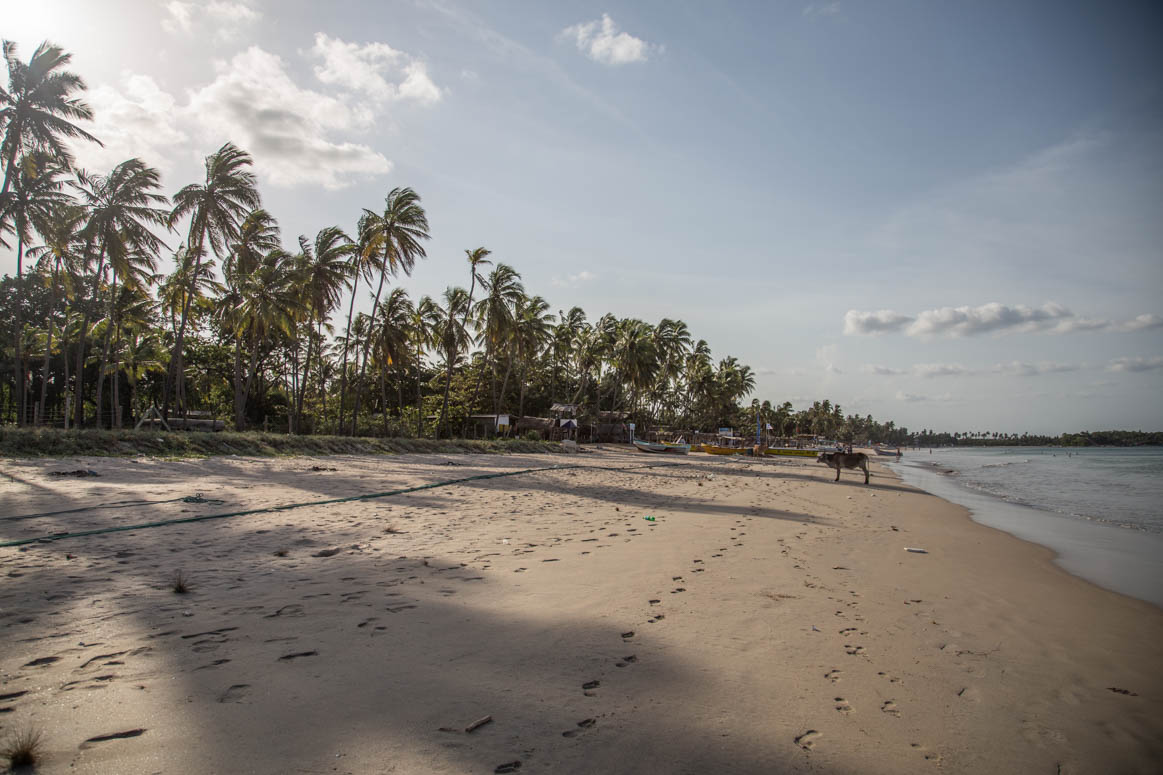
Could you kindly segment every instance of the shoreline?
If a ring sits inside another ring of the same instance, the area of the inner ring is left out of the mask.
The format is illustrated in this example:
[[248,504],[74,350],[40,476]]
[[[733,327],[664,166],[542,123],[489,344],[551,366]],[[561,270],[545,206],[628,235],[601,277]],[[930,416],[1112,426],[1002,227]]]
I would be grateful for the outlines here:
[[1055,554],[1054,562],[1068,572],[1108,590],[1150,603],[1163,609],[1163,534],[1072,517],[1021,503],[1010,502],[992,493],[971,488],[950,480],[924,462],[904,463],[887,464],[905,482],[965,508],[975,522],[1048,549]]
[[[1163,615],[1152,605],[1103,589],[1063,571],[1049,550],[974,521],[968,510],[910,486],[878,464],[870,486],[809,461],[654,457],[609,450],[555,460],[581,467],[455,485],[388,498],[77,539],[0,551],[0,673],[13,711],[0,715],[1,733],[32,721],[47,731],[45,772],[321,771],[482,772],[521,759],[524,771],[919,772],[1149,772],[1163,755],[1163,683],[1156,666]],[[134,498],[170,498],[197,489],[222,505],[175,503],[0,524],[6,538],[56,529],[285,504],[545,465],[545,456],[419,455],[160,460],[0,460],[0,502],[14,515]],[[61,480],[45,473],[61,466],[100,469],[98,479]],[[175,596],[166,583],[178,567],[190,577],[191,593]],[[90,738],[140,729],[140,735],[95,743]],[[490,714],[494,720],[468,734],[464,728]],[[655,461],[668,467],[628,470]]]

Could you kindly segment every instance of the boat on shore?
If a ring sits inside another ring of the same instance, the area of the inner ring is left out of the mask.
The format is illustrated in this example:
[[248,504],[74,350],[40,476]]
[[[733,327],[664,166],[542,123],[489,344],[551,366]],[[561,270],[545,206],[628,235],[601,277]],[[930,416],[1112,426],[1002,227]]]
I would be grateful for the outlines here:
[[683,443],[655,442],[648,442],[635,439],[631,443],[640,451],[654,453],[665,453],[687,455],[690,451],[691,445]]
[[793,448],[769,448],[763,450],[763,455],[776,457],[777,456],[806,457],[814,458],[818,456],[819,452],[813,449]]
[[878,455],[885,456],[889,456],[896,457],[902,453],[896,449],[890,449],[884,448],[877,446],[879,447],[874,447],[874,452]]
[[718,455],[733,455],[742,454],[746,451],[742,448],[721,446],[708,444],[702,444],[702,451],[709,454]]

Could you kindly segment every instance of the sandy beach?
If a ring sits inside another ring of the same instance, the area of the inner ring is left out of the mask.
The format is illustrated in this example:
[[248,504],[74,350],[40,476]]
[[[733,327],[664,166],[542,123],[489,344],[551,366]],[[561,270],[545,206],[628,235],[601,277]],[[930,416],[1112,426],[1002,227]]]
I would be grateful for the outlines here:
[[[878,464],[868,487],[850,470],[835,484],[833,472],[810,460],[650,456],[610,448],[583,455],[276,458],[0,460],[0,540],[341,498],[487,474],[553,466],[572,467],[473,481],[406,494],[0,548],[0,736],[32,725],[44,731],[43,773],[783,773],[1151,773],[1163,768],[1163,611],[1102,589],[1055,567],[1050,551],[973,522],[965,510],[907,486]],[[6,518],[122,502],[157,501],[23,519]],[[186,595],[169,588],[177,570],[189,579]],[[95,470],[97,477],[56,477],[51,471]],[[209,503],[176,500],[200,493]]]

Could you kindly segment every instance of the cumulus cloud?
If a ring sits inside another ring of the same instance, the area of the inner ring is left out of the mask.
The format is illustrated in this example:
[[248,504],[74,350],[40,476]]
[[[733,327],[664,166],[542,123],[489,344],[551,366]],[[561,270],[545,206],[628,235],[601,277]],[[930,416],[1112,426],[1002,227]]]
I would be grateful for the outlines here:
[[1131,332],[1163,328],[1163,318],[1155,314],[1141,314],[1131,320],[1116,325],[1114,330],[1125,332]]
[[573,41],[580,52],[592,60],[604,64],[614,66],[646,61],[652,54],[661,52],[663,47],[633,36],[628,33],[619,31],[615,23],[608,14],[603,14],[601,19],[569,26],[561,31],[559,38]]
[[429,77],[424,63],[384,43],[374,42],[361,45],[330,37],[322,32],[316,34],[311,54],[321,61],[314,69],[315,76],[323,83],[365,95],[378,102],[410,99],[426,105],[440,101],[442,93]]
[[874,335],[899,331],[914,321],[912,317],[897,313],[891,310],[881,310],[873,312],[863,312],[855,310],[849,310],[844,316],[844,335]]
[[1079,370],[1082,366],[1075,364],[1066,364],[1043,361],[1035,363],[1012,361],[1007,363],[999,363],[991,370],[995,373],[1012,376],[1030,377],[1056,373],[1070,372]]
[[1143,372],[1154,371],[1163,369],[1163,357],[1157,356],[1149,357],[1123,357],[1112,360],[1108,365],[1107,370],[1114,372]]
[[563,277],[559,276],[555,276],[550,282],[556,287],[572,288],[592,280],[597,276],[592,273],[583,269],[583,271]]
[[1049,302],[1037,307],[992,302],[978,306],[941,307],[920,312],[915,317],[890,310],[870,312],[850,310],[844,315],[844,335],[872,335],[902,331],[913,337],[927,338],[936,336],[967,337],[987,334],[1036,333],[1065,334],[1079,332],[1129,332],[1163,328],[1163,318],[1154,314],[1142,314],[1131,320],[1120,323],[1104,319],[1080,317],[1060,304]]
[[171,0],[164,5],[166,14],[161,23],[163,29],[170,34],[189,35],[208,28],[213,30],[214,39],[219,42],[223,42],[237,39],[250,25],[258,21],[263,15],[247,2],[231,2],[227,0],[211,0],[207,2],[196,2],[192,0]]
[[329,88],[318,90],[297,83],[284,59],[255,45],[215,64],[212,81],[187,91],[183,103],[147,76],[125,73],[118,86],[101,85],[89,92],[96,116],[92,132],[106,141],[106,149],[79,143],[75,146],[81,163],[102,170],[134,155],[163,168],[183,153],[204,154],[229,139],[252,153],[258,173],[275,186],[310,184],[339,189],[358,180],[389,173],[393,164],[379,151],[351,137],[385,124],[389,107],[410,103],[426,107],[442,97],[419,61],[382,43],[359,46],[319,34],[307,56],[317,60],[316,77]]

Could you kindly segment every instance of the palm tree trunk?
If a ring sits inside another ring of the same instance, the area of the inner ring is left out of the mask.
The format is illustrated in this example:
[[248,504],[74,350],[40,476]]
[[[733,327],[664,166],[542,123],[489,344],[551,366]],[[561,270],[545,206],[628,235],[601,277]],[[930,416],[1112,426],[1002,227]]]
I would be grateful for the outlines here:
[[348,350],[350,339],[354,305],[359,282],[359,275],[358,270],[355,274],[355,280],[353,284],[351,301],[350,302],[344,341],[341,375],[340,393],[338,411],[338,419],[336,427],[337,433],[341,433],[344,426],[344,419],[347,382],[347,372]]
[[119,359],[120,345],[120,324],[118,323],[114,338],[113,359],[114,366],[112,377],[113,417],[116,429],[122,428],[122,420],[120,412],[120,363]]
[[472,396],[466,409],[466,416],[464,424],[462,428],[462,436],[466,436],[468,427],[470,423],[472,415],[472,411],[478,396],[481,383],[489,361],[489,346],[487,345],[477,377]]
[[[114,327],[115,303],[117,284],[116,270],[114,270],[110,291],[105,337],[98,376],[96,399],[97,407],[97,424],[99,428],[104,427],[101,417],[103,402],[103,397],[105,374],[109,358],[111,341]],[[112,416],[109,425],[113,427]]]
[[233,363],[234,391],[234,423],[236,431],[241,431],[245,429],[245,395],[243,391],[243,378],[241,358],[241,350],[242,336],[235,334],[235,347]]
[[417,370],[416,393],[417,429],[417,438],[423,438],[423,417],[421,396],[422,362],[421,344],[418,339],[417,344],[417,353],[416,366]]
[[[386,275],[386,271],[381,271],[380,281],[378,285],[376,294],[373,302],[373,306],[368,328],[368,336],[363,347],[363,352],[359,374],[358,383],[361,387],[364,381],[370,348],[374,338],[375,326],[375,319],[378,309],[378,304],[383,288]],[[356,434],[357,419],[361,404],[362,393],[357,390],[354,405],[354,411],[352,419],[352,437]],[[385,266],[388,258],[385,254]]]
[[[87,335],[90,316],[89,306],[87,304],[82,319],[82,325],[80,329],[76,365],[74,408],[74,427],[80,430],[84,421],[83,392],[85,351],[88,339]],[[102,250],[93,280],[92,299],[98,299],[100,280],[104,267],[104,253]]]
[[[59,269],[54,265],[51,278],[51,302],[46,318],[47,338],[42,366],[42,370],[40,396],[34,421],[36,425],[40,425],[46,412],[47,387],[55,320],[54,316],[58,299],[57,285],[59,277]],[[67,366],[67,353],[65,353],[65,361]],[[67,376],[65,384],[67,389]]]
[[[27,399],[27,392],[23,352],[23,307],[24,295],[22,286],[18,285],[18,298],[16,299],[15,338],[14,384],[17,388],[20,397],[13,402],[18,406],[18,426],[26,425]],[[18,272],[17,279],[21,285],[23,280],[22,273],[23,239],[19,229],[18,234],[17,266]],[[6,173],[5,187],[7,191],[8,178]],[[7,171],[11,173],[11,160]]]
[[[178,403],[179,411],[184,415],[185,411],[184,402],[184,338],[190,307],[197,290],[197,283],[199,275],[201,258],[204,245],[204,229],[199,235],[194,267],[190,280],[190,287],[185,295],[182,306],[182,312],[174,349],[170,364],[170,370],[173,376],[175,399]],[[168,419],[170,405],[169,384],[169,375],[167,381],[163,399],[163,418]]]

